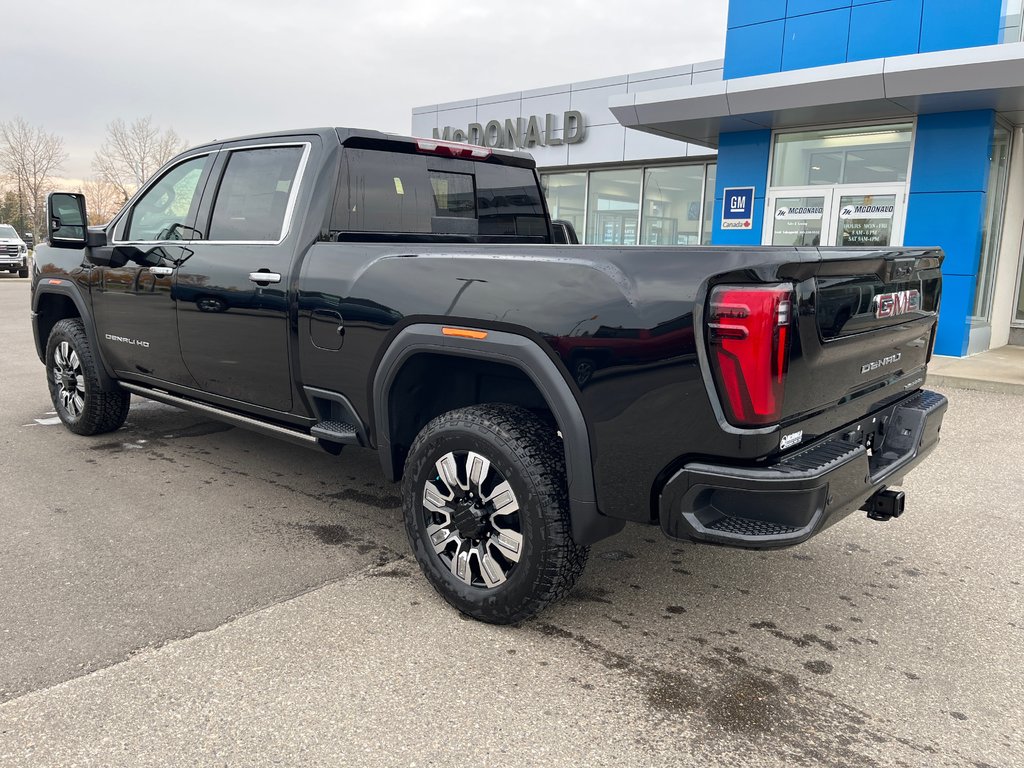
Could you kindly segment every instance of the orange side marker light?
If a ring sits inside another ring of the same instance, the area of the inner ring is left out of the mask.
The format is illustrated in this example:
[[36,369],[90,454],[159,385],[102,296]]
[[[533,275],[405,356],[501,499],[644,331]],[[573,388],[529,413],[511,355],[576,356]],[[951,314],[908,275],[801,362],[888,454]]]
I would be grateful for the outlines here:
[[484,339],[489,335],[486,331],[458,328],[442,327],[442,335],[480,340]]

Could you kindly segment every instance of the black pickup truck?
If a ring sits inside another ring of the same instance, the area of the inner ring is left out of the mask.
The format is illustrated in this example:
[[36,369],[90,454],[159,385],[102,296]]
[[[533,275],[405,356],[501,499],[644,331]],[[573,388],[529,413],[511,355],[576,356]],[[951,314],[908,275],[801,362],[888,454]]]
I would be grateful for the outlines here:
[[169,162],[104,228],[88,228],[83,197],[55,192],[48,200],[49,243],[38,248],[33,275],[33,329],[55,409],[71,432],[90,436],[121,427],[133,393],[338,455],[346,445],[375,449],[387,479],[402,482],[405,522],[413,551],[429,581],[457,609],[490,623],[520,621],[569,591],[584,567],[590,545],[633,522],[659,525],[668,536],[750,549],[797,545],[858,508],[884,520],[903,512],[903,494],[891,489],[936,446],[947,400],[922,388],[934,341],[943,255],[936,249],[889,249],[582,246],[549,219],[532,159],[522,154],[368,131],[328,128],[253,136],[195,147]]

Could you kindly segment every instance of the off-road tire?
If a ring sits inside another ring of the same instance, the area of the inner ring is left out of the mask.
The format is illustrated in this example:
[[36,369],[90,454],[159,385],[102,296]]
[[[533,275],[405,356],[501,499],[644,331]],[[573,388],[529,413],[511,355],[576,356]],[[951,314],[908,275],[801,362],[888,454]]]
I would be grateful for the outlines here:
[[[428,423],[414,440],[405,465],[402,490],[405,523],[412,550],[426,577],[446,601],[467,616],[489,623],[508,624],[527,619],[570,592],[583,571],[590,548],[576,544],[571,535],[563,446],[555,430],[525,408],[504,404],[486,404],[447,412]],[[473,451],[485,456],[510,485],[520,506],[519,522],[523,539],[522,555],[503,583],[492,587],[470,586],[458,579],[433,548],[427,535],[423,504],[424,486],[438,474],[434,464],[450,451]]]
[[[54,326],[48,338],[45,358],[48,386],[54,407],[60,419],[71,432],[81,435],[95,435],[114,431],[122,426],[128,415],[130,404],[130,393],[118,387],[104,390],[98,374],[99,364],[89,343],[83,322],[77,318],[59,320]],[[77,356],[81,373],[80,378],[84,385],[83,404],[80,413],[76,414],[63,403],[60,395],[61,387],[55,376],[56,364],[54,358],[61,343],[67,343]]]

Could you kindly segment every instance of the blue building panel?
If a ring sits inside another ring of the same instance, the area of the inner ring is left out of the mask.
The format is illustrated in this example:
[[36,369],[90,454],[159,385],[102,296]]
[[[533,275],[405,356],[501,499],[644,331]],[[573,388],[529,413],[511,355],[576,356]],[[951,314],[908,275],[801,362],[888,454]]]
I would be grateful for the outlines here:
[[790,18],[797,16],[844,8],[849,8],[852,4],[852,0],[788,0],[786,16]]
[[[716,180],[716,195],[712,241],[715,245],[757,245],[761,243],[769,158],[771,143],[771,131],[765,130],[724,134],[720,136],[719,156]],[[731,187],[755,187],[754,216],[750,230],[722,229],[723,190]]]
[[782,63],[783,71],[842,63],[847,60],[847,53],[851,8],[848,6],[843,9],[787,18],[785,25],[785,33]]
[[787,13],[787,0],[730,0],[728,10],[728,16],[727,27],[731,28],[784,19]]
[[851,15],[847,61],[857,61],[918,53],[920,44],[920,29],[923,0],[884,0],[871,2],[855,3]]
[[976,276],[943,275],[943,289],[935,347],[935,354],[960,357],[967,354],[969,344],[970,326],[970,317],[973,311],[976,283]]
[[1002,0],[972,0],[968,2],[961,0],[924,0],[921,28],[920,52],[944,50],[998,44],[1001,18]]
[[975,275],[978,270],[982,243],[981,226],[985,209],[986,195],[982,192],[911,193],[908,205],[904,242],[912,246],[940,246],[946,251],[946,257],[943,267],[943,275]]
[[785,22],[781,20],[741,27],[731,28],[727,31],[724,70],[724,79],[730,79],[777,72],[782,70],[783,39],[785,30]]
[[918,119],[910,193],[933,192],[970,192],[985,191],[988,179],[990,142],[994,126],[994,113],[988,109],[962,112],[921,115]]

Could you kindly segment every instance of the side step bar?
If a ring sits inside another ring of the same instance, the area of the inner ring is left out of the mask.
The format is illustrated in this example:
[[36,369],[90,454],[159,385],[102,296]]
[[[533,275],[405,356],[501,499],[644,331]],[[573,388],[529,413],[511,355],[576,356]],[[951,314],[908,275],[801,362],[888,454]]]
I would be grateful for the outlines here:
[[308,447],[317,448],[320,442],[317,437],[299,430],[289,428],[261,421],[210,405],[185,398],[162,391],[148,388],[129,383],[121,382],[120,386],[134,394],[163,403],[202,414],[239,427]]

